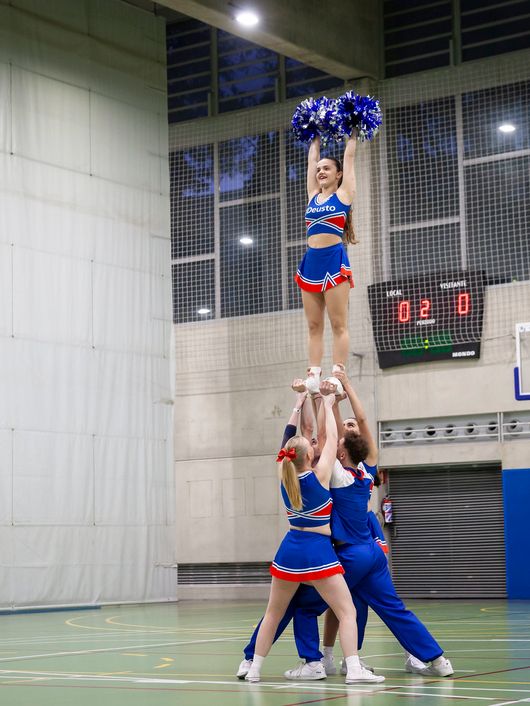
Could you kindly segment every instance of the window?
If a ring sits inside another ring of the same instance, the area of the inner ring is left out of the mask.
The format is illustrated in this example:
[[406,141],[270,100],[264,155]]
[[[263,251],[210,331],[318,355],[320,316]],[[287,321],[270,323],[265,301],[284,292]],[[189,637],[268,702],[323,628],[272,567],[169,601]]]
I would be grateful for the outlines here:
[[390,194],[390,225],[394,226],[457,215],[459,194],[455,111],[453,97],[390,110],[387,115],[387,138],[389,146],[388,163]]
[[209,111],[209,94],[211,90],[210,29],[206,24],[193,20],[183,22],[168,24],[166,32],[168,96],[168,105],[169,123],[173,122],[207,116]]
[[[521,82],[467,93],[462,96],[464,143],[464,154],[466,159],[470,159],[530,148],[530,82]],[[498,128],[510,124],[513,128],[513,132],[504,132]]]
[[530,231],[527,205],[530,199],[530,157],[524,157],[473,165],[465,168],[466,194],[466,229],[469,260],[474,263],[475,269],[485,270],[488,284],[497,284],[530,279]]
[[214,253],[214,186],[213,163],[213,145],[206,145],[176,152],[170,155],[170,194],[172,221],[172,258],[192,257]]

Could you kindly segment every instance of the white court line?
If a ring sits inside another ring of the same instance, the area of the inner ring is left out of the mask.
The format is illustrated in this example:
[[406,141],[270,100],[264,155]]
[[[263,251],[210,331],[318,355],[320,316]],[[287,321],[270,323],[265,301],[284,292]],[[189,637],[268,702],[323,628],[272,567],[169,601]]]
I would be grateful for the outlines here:
[[501,702],[499,703],[491,705],[493,706],[507,706],[511,704],[516,704],[520,703],[529,702],[530,698],[525,698],[527,699],[522,699],[514,701]]
[[[61,672],[45,672],[25,670],[0,670],[0,679],[19,679],[24,676],[38,678],[73,680],[92,680],[158,683],[175,684],[186,684],[190,683],[249,686],[240,680],[221,681],[162,678],[116,675],[82,674],[76,674]],[[460,682],[449,681],[444,683],[436,684],[392,684],[385,682],[383,688],[390,689],[444,690],[451,691],[459,690],[464,691],[499,692],[506,693],[529,694],[530,689],[509,689],[497,687],[476,687]],[[279,689],[288,689],[294,685],[298,688],[315,691],[348,691],[353,687],[329,682],[324,682],[317,684],[311,684],[292,681],[287,683],[261,682],[265,686],[273,686]],[[516,703],[530,701],[530,697],[512,702],[506,703]],[[367,688],[372,685],[366,684]],[[501,706],[499,703],[494,706]]]
[[[71,674],[42,672],[23,672],[27,676],[43,676],[50,680],[73,681],[87,681],[120,682],[140,684],[191,685],[189,684],[226,686],[237,686],[242,689],[247,689],[252,693],[256,693],[255,687],[271,687],[277,690],[293,688],[316,692],[337,692],[345,694],[355,693],[360,694],[386,694],[394,697],[396,693],[388,690],[399,688],[399,695],[419,696],[416,692],[401,691],[401,689],[411,687],[402,685],[381,684],[382,690],[376,689],[370,684],[365,685],[370,691],[351,685],[345,686],[310,685],[306,683],[292,682],[288,684],[283,683],[265,682],[259,684],[248,684],[234,679],[230,681],[208,680],[174,679],[101,675]],[[461,696],[453,694],[426,693],[421,695],[427,697],[469,700],[473,699],[491,701],[494,697]],[[17,674],[16,678],[20,678],[21,674]],[[6,678],[2,671],[2,678]],[[498,704],[494,706],[502,706]]]
[[229,638],[219,638],[200,640],[188,641],[168,642],[152,644],[132,645],[93,649],[84,650],[68,651],[19,656],[10,658],[0,658],[0,662],[8,662],[50,657],[79,655],[86,654],[92,654],[119,651],[125,649],[142,649],[152,647],[166,647],[197,644],[223,642],[236,641],[240,641],[241,637],[231,637]]

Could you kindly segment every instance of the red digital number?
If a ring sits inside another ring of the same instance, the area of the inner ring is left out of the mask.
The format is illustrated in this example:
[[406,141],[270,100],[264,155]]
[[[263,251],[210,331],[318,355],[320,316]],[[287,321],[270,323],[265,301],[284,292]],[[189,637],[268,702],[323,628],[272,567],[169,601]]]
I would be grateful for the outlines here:
[[458,315],[462,316],[468,314],[470,310],[470,294],[466,292],[458,294],[457,305],[457,311]]
[[420,318],[425,318],[423,319],[429,318],[431,303],[429,299],[422,299],[420,305]]
[[404,300],[398,303],[398,316],[399,322],[404,323],[410,321],[410,301]]

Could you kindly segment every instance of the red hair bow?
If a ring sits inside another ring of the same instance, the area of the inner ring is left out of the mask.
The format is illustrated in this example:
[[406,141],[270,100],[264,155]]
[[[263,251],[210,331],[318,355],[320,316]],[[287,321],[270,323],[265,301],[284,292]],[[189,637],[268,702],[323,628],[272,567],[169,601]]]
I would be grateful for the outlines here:
[[296,452],[295,448],[290,448],[292,449],[287,450],[284,448],[282,448],[279,453],[277,457],[276,461],[279,462],[286,458],[292,461],[296,458]]

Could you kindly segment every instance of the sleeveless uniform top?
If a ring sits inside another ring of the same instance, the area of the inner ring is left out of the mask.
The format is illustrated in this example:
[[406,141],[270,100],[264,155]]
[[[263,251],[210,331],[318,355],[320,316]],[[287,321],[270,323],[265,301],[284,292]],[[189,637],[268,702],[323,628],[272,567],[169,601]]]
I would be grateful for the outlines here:
[[305,217],[307,232],[307,238],[314,234],[327,233],[342,237],[350,206],[342,203],[334,192],[324,203],[320,204],[317,201],[318,193],[312,198],[307,207]]
[[373,542],[373,537],[369,523],[367,508],[373,486],[374,478],[373,474],[377,471],[377,466],[370,466],[361,462],[356,468],[343,468],[341,474],[334,470],[330,483],[333,502],[332,535],[334,540],[351,544],[363,544]]
[[330,522],[331,512],[333,502],[331,496],[330,491],[322,486],[314,472],[311,470],[307,470],[298,476],[300,484],[302,499],[302,508],[298,510],[292,508],[285,487],[281,483],[281,491],[287,514],[290,525],[294,527],[313,527],[324,526]]

